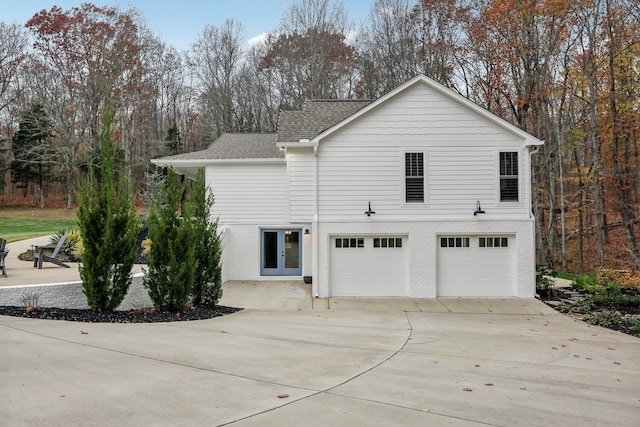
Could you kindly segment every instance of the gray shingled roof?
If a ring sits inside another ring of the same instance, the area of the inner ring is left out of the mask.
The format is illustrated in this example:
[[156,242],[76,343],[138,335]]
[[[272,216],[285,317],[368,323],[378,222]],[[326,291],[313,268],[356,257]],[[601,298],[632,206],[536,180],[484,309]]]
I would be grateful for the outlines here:
[[350,116],[373,101],[369,100],[314,100],[307,102],[303,111],[282,111],[280,114],[278,128],[278,142],[297,142],[302,139],[310,139]]
[[205,150],[165,157],[160,160],[164,161],[203,160],[244,159],[263,159],[284,158],[284,153],[277,147],[276,142],[297,142],[302,139],[310,139],[348,117],[372,102],[371,100],[315,100],[307,102],[303,111],[282,111],[280,114],[277,134],[224,134],[217,139]]
[[217,139],[205,150],[165,157],[161,160],[200,160],[223,159],[260,159],[283,158],[284,154],[276,145],[277,134],[223,134]]

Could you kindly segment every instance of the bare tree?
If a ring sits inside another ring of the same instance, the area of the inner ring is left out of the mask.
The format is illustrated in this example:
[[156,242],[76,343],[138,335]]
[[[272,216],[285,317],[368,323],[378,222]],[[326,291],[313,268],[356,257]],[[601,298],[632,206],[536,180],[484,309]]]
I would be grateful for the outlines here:
[[213,26],[207,25],[192,47],[190,55],[190,63],[200,86],[203,107],[211,124],[215,136],[237,130],[234,118],[234,102],[237,80],[243,57],[242,45],[244,40],[242,23],[232,20],[226,20],[220,28]]
[[349,40],[352,35],[350,23],[343,3],[339,1],[325,0],[301,0],[293,3],[283,14],[280,25],[276,33],[271,35],[267,42],[269,47],[262,59],[260,69],[271,73],[270,80],[274,85],[272,89],[280,97],[283,108],[300,108],[306,99],[315,99],[348,98],[354,96],[354,83],[357,70],[355,59],[355,48],[351,46]]
[[[637,88],[638,75],[628,68],[629,61],[637,61],[638,57],[635,51],[638,47],[637,34],[640,29],[637,19],[634,23],[632,14],[630,19],[628,13],[632,6],[625,1],[605,0],[605,27],[609,45],[607,57],[609,90],[608,105],[610,120],[610,136],[612,148],[613,166],[618,207],[629,246],[629,250],[636,268],[640,268],[640,253],[634,231],[633,222],[637,206],[635,194],[637,189],[637,129],[633,123],[637,115],[636,108],[632,106],[639,94]],[[637,38],[630,46],[628,40]]]
[[[18,92],[14,91],[17,80],[20,66],[26,56],[26,51],[27,39],[24,33],[17,24],[7,24],[0,21],[0,123],[4,122],[5,126],[0,126],[1,129],[6,129],[10,127],[12,121],[11,116],[7,117],[7,108],[15,99]],[[10,151],[9,137],[5,136],[0,133],[0,177],[4,177],[9,165]],[[0,188],[4,190],[4,179],[0,180]]]
[[417,49],[417,41],[415,37],[415,26],[411,16],[411,8],[408,0],[376,0],[369,13],[367,23],[361,30],[358,41],[361,76],[358,86],[358,92],[361,97],[373,99],[393,89],[414,76],[417,71],[414,66]]
[[7,24],[0,21],[0,113],[12,102],[11,91],[11,87],[17,77],[20,65],[26,57],[27,38],[18,24]]

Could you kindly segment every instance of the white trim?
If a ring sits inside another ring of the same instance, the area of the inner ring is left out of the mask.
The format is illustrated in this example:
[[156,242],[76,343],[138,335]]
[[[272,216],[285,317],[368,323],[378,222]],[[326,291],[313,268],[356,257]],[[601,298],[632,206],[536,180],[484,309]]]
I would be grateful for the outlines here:
[[307,141],[309,140],[303,141],[302,140],[298,142],[297,141],[287,142],[280,142],[276,143],[276,146],[280,148],[294,147],[299,148],[311,148],[316,147],[320,144],[316,141],[312,142]]
[[229,164],[252,164],[256,165],[273,164],[281,164],[286,163],[286,159],[282,158],[256,159],[193,159],[171,160],[166,160],[162,158],[149,160],[155,165],[161,167],[171,167],[178,173],[186,176],[192,179],[196,178],[198,170],[202,168],[206,168],[210,166]]
[[183,166],[202,167],[215,164],[252,164],[256,163],[263,164],[272,164],[285,163],[287,159],[283,158],[268,158],[246,159],[191,159],[177,160],[151,159],[150,162],[158,166]]

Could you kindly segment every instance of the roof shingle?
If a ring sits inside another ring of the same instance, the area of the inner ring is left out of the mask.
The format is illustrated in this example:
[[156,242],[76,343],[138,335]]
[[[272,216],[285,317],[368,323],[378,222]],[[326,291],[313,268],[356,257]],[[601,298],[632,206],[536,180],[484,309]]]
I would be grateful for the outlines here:
[[277,147],[277,142],[297,142],[303,139],[310,139],[343,120],[372,102],[371,100],[313,100],[307,102],[303,111],[282,111],[280,114],[277,134],[223,134],[204,150],[161,158],[163,161],[204,160],[247,159],[267,159],[284,158],[284,153]]
[[371,100],[313,100],[307,102],[302,111],[282,111],[280,114],[278,128],[278,142],[297,142],[303,139],[311,139],[327,129],[345,119],[359,110],[372,102]]
[[163,160],[196,160],[227,159],[260,159],[283,158],[285,154],[276,146],[276,134],[223,134],[217,139],[205,150],[165,157]]

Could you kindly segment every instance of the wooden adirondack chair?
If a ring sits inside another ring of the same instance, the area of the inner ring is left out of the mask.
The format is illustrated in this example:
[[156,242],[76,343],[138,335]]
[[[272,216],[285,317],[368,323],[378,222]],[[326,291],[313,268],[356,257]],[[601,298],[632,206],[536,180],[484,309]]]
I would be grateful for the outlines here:
[[6,239],[2,238],[0,238],[0,268],[2,272],[3,277],[7,277],[5,259],[9,251],[6,248]]
[[[71,267],[56,258],[63,245],[68,236],[66,235],[67,234],[63,235],[55,246],[51,245],[47,246],[36,246],[34,252],[34,268],[36,265],[38,269],[42,269],[43,262],[50,262],[62,267],[69,268]],[[53,251],[50,256],[45,254],[45,251],[49,251],[51,250]]]

